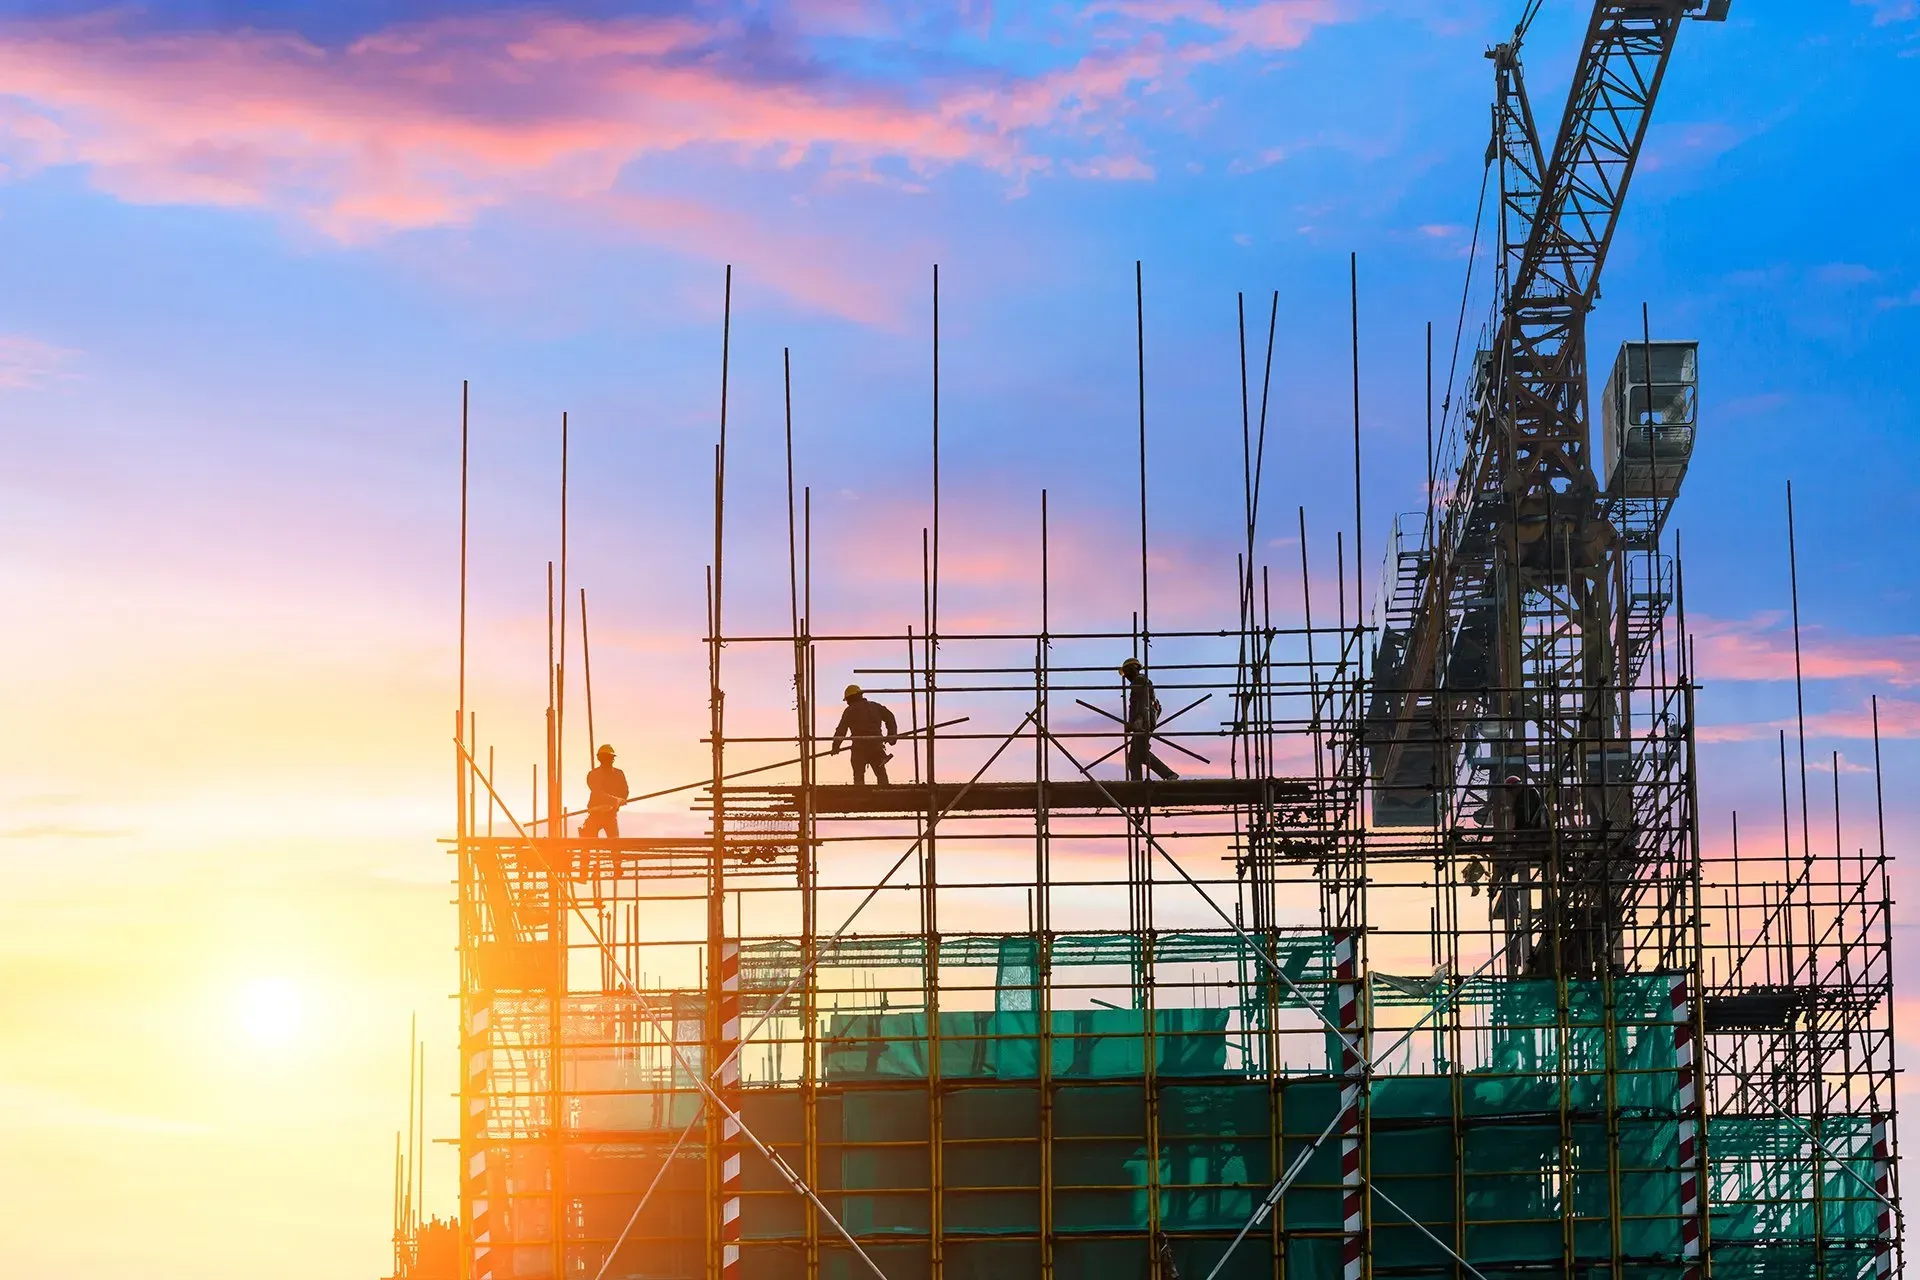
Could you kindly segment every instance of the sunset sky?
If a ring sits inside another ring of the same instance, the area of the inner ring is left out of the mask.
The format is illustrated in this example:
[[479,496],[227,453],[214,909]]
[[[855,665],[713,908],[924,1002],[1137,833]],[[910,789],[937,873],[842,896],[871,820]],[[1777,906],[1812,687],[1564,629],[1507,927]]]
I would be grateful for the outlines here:
[[[733,264],[729,612],[736,626],[785,624],[780,351],[792,349],[797,469],[814,494],[816,629],[919,622],[919,531],[927,520],[930,270],[941,265],[943,476],[951,621],[1034,623],[1038,490],[1051,491],[1059,616],[1124,628],[1135,571],[1133,262],[1143,262],[1156,605],[1169,620],[1229,617],[1240,498],[1235,293],[1281,295],[1266,554],[1291,574],[1298,504],[1330,576],[1333,532],[1351,527],[1347,254],[1359,254],[1368,584],[1393,514],[1421,505],[1425,325],[1446,378],[1482,173],[1492,76],[1482,50],[1512,29],[1519,0],[1099,0],[1085,5],[777,3],[234,0],[115,5],[0,0],[0,567],[9,655],[0,683],[0,1269],[22,1277],[358,1278],[384,1274],[393,1130],[404,1121],[408,1016],[423,1019],[434,1136],[452,1137],[454,923],[442,837],[452,825],[460,381],[472,380],[472,701],[514,796],[525,796],[544,702],[544,564],[557,554],[560,413],[571,415],[572,579],[591,595],[598,720],[638,786],[681,783],[703,769],[702,572],[709,557],[724,265]],[[1733,807],[1778,830],[1774,732],[1793,720],[1784,487],[1796,488],[1811,757],[1839,752],[1850,843],[1870,838],[1868,696],[1881,695],[1891,838],[1905,851],[1920,817],[1920,593],[1905,534],[1920,529],[1920,262],[1909,209],[1920,164],[1920,4],[1735,0],[1731,22],[1684,30],[1591,328],[1596,368],[1638,327],[1701,341],[1702,439],[1677,517],[1703,677],[1704,799],[1717,844]],[[1552,0],[1527,43],[1535,110],[1557,120],[1586,6]],[[452,1160],[430,1166],[429,1209],[453,1209]],[[1830,774],[1815,775],[1813,828],[1830,831]],[[1481,274],[1467,303],[1466,349],[1490,300]],[[1911,934],[1898,941],[1907,991],[1920,993]]]

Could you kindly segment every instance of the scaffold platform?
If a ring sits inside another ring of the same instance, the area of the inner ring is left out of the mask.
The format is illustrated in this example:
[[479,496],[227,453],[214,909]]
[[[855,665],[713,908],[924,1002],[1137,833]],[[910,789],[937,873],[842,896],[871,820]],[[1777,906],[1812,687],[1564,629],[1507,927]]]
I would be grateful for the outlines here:
[[798,811],[804,803],[815,815],[926,815],[930,813],[1031,813],[1038,809],[1098,811],[1120,809],[1194,810],[1307,802],[1313,794],[1310,784],[1288,778],[1232,778],[1210,777],[1147,782],[1072,780],[1033,782],[951,782],[889,785],[817,784],[807,787],[766,787],[729,789],[729,795],[743,802],[768,802],[787,811]]

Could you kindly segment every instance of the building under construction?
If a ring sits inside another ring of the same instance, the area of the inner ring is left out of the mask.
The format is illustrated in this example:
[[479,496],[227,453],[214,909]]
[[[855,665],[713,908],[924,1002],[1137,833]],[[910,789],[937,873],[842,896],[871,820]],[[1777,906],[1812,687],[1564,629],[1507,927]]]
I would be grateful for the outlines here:
[[[1025,631],[968,635],[942,622],[937,454],[921,616],[897,635],[815,632],[805,503],[789,496],[788,629],[745,635],[728,629],[723,407],[708,611],[711,776],[683,791],[708,818],[698,837],[578,837],[562,787],[563,685],[556,672],[541,820],[505,800],[462,707],[457,838],[460,970],[459,1258],[468,1280],[882,1277],[886,1280],[1461,1277],[1869,1277],[1899,1272],[1887,849],[1843,849],[1790,823],[1769,848],[1703,847],[1684,577],[1667,525],[1693,453],[1700,359],[1693,343],[1642,339],[1620,349],[1590,422],[1584,323],[1666,65],[1688,17],[1722,17],[1726,4],[1598,2],[1556,138],[1536,134],[1515,39],[1495,49],[1493,306],[1463,396],[1449,397],[1431,436],[1432,505],[1394,523],[1376,594],[1374,537],[1357,500],[1334,591],[1295,565],[1260,559],[1261,375],[1250,377],[1239,609],[1209,629],[1155,630],[1144,517],[1137,610],[1109,627],[1053,615],[1044,497],[1031,528],[1041,607]],[[899,715],[888,785],[853,786],[828,742],[847,678]],[[1114,668],[1128,655],[1144,663],[1160,707],[1145,712]],[[1136,781],[1148,745],[1185,776]],[[787,706],[780,720],[726,711],[734,703]]]

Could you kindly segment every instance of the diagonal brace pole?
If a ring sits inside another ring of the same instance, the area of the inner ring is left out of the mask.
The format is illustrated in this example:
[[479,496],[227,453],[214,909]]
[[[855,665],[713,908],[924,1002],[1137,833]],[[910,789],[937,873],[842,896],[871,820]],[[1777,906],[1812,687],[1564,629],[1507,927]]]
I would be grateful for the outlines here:
[[1310,1001],[1279,964],[1232,916],[1225,912],[1201,884],[1157,841],[1139,818],[1122,806],[1104,782],[1093,776],[1088,767],[1080,762],[1063,742],[1044,727],[1036,726],[1041,734],[1091,783],[1099,790],[1108,803],[1124,816],[1144,842],[1162,857],[1188,885],[1192,887],[1223,922],[1228,925],[1296,999],[1351,1051],[1357,1054],[1361,1052],[1359,1043],[1323,1013],[1315,1002]]
[[[1306,1163],[1333,1133],[1342,1117],[1338,1109],[1320,1134],[1304,1148],[1265,1196],[1218,1261],[1205,1280],[1217,1280],[1233,1253],[1252,1231],[1262,1224],[1304,1170]],[[1389,1059],[1442,1009],[1437,1003],[1387,1048],[1367,1063],[1365,1075],[1370,1076],[1375,1068]],[[1492,966],[1505,952],[1504,946],[1466,978],[1455,980],[1452,992],[1456,994],[1475,978]]]
[[[529,835],[464,745],[456,739],[456,747],[523,840],[539,857],[573,913],[577,915],[614,974],[667,1045],[681,1067],[695,1083],[709,1105],[731,1121],[790,1187],[805,1198],[823,1215],[878,1280],[888,1280],[885,1273],[799,1174],[774,1150],[765,1144],[724,1100],[703,1075],[693,1068],[673,1036],[667,1033],[649,1000],[643,995],[614,950],[600,934],[592,917],[581,907],[567,877],[555,873],[551,863],[540,850],[539,844]],[[557,1059],[560,1047],[552,1046]]]
[[[915,839],[827,940],[829,947],[841,939],[865,909],[916,852],[935,827],[953,810],[1034,717],[1029,711],[988,758],[929,824],[928,831]],[[824,949],[816,948],[814,956],[777,996],[760,1018],[709,1076],[709,1080],[716,1078],[740,1055],[746,1045],[776,1016],[798,987],[818,966],[824,957]],[[594,1279],[601,1280],[647,1205],[662,1176],[657,1175],[635,1207]],[[680,1134],[668,1159],[678,1152],[701,1119],[701,1112],[697,1111]]]
[[[1210,763],[1205,756],[1160,733],[1161,728],[1210,699],[1213,695],[1208,693],[1160,720],[1149,735],[1151,739],[1204,763]],[[1075,698],[1077,704],[1124,726],[1125,722],[1118,716],[1083,699]],[[1125,748],[1126,742],[1121,744],[1090,763],[1096,765],[1105,761]]]
[[[1781,1116],[1801,1128],[1810,1142],[1876,1198],[1898,1213],[1900,1206],[1870,1183],[1852,1167],[1852,1163],[1859,1158],[1846,1156],[1833,1150],[1824,1140],[1817,1136],[1801,1117],[1781,1111]],[[1707,1051],[1719,1064],[1721,1068],[1737,1076],[1742,1074],[1722,1057],[1708,1046]]]
[[627,1240],[650,1199],[695,1128],[704,1116],[704,1099],[701,1106],[695,1108],[694,1114],[659,1167],[632,1213],[606,1254],[593,1280],[604,1280],[605,1275]]
[[1479,1280],[1488,1280],[1485,1275],[1438,1237],[1425,1225],[1381,1191],[1373,1180],[1368,1178],[1368,1192],[1392,1208],[1456,1262]]

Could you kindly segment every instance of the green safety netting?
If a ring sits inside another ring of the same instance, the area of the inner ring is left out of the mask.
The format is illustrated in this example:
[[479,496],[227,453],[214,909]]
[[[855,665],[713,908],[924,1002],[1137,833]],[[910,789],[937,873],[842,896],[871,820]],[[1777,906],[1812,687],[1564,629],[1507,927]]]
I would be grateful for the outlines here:
[[[992,965],[1005,983],[993,1011],[941,1013],[931,1027],[922,1011],[831,1015],[815,1107],[818,1190],[893,1280],[931,1274],[933,1157],[941,1159],[941,1268],[950,1280],[1038,1275],[1041,1232],[1051,1235],[1056,1276],[1146,1280],[1156,1224],[1181,1276],[1206,1275],[1267,1188],[1331,1123],[1341,1102],[1333,1036],[1320,1071],[1270,1079],[1246,1065],[1242,1009],[1075,1009],[1049,1013],[1048,1082],[1042,1087],[1040,1016],[1027,1000],[1036,963],[1029,939],[968,948],[967,961]],[[1454,1277],[1454,1264],[1431,1236],[1454,1246],[1488,1280],[1559,1273],[1570,1250],[1580,1276],[1617,1274],[1637,1280],[1683,1280],[1680,1076],[1670,974],[1647,974],[1590,982],[1476,981],[1454,997],[1471,1006],[1457,1073],[1377,1075],[1367,1093],[1372,1187],[1369,1245],[1375,1276]],[[1871,1120],[1857,1115],[1823,1119],[1819,1158],[1806,1120],[1780,1116],[1715,1118],[1707,1134],[1714,1273],[1722,1278],[1871,1277],[1881,1240]],[[1226,1276],[1332,1280],[1341,1274],[1342,1170],[1337,1136],[1307,1160],[1273,1219],[1237,1252]],[[747,1153],[743,1256],[748,1277],[804,1276],[804,1206],[763,1158]],[[805,1133],[805,1102],[795,1090],[747,1090],[746,1120],[798,1167]],[[867,1272],[825,1231],[821,1274],[850,1278]],[[1325,947],[1304,943],[1283,955],[1326,977]],[[1041,1132],[1050,1130],[1051,1203],[1043,1206]],[[1105,964],[1125,952],[1119,940],[1084,948]]]
[[[822,1045],[827,1083],[928,1078],[927,1016],[914,1012],[885,1014],[840,1014],[831,1016]],[[937,1018],[939,1075],[946,1080],[1037,1079],[1039,1074],[1039,1013],[1029,1011],[942,1013]],[[1050,1072],[1056,1078],[1139,1078],[1146,1072],[1148,1018],[1143,1010],[1095,1009],[1052,1012]],[[1155,1074],[1164,1077],[1221,1075],[1226,1068],[1228,1011],[1220,1009],[1156,1009],[1151,1020]]]
[[1724,1274],[1759,1277],[1827,1275],[1849,1277],[1874,1275],[1884,1204],[1877,1189],[1871,1117],[1856,1115],[1830,1115],[1819,1118],[1779,1115],[1717,1117],[1708,1128],[1713,1171],[1710,1200],[1716,1261]]

